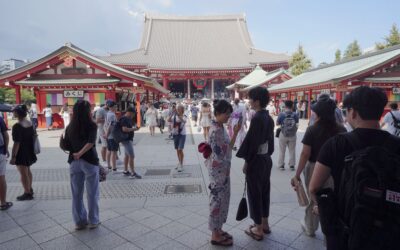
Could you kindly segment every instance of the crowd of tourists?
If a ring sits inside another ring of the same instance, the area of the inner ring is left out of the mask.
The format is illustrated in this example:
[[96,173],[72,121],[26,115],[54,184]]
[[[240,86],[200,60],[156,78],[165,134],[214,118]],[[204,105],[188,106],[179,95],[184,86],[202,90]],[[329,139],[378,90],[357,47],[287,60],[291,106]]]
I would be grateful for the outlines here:
[[[298,194],[304,182],[307,198],[305,215],[300,224],[307,236],[314,237],[320,223],[325,237],[327,249],[397,249],[395,235],[400,232],[400,137],[400,113],[397,103],[390,103],[390,111],[382,116],[388,101],[384,92],[379,88],[358,87],[345,97],[343,103],[339,104],[328,95],[321,95],[310,105],[311,113],[309,124],[302,139],[302,149],[298,162],[295,157],[299,119],[304,116],[301,109],[296,110],[294,101],[285,101],[279,114],[266,88],[257,87],[248,93],[248,104],[237,99],[230,103],[225,100],[214,100],[212,105],[207,102],[189,105],[172,103],[161,105],[159,109],[150,103],[140,110],[151,136],[155,136],[155,127],[159,128],[161,133],[168,127],[169,138],[173,139],[178,161],[176,170],[182,173],[184,166],[184,150],[189,112],[195,127],[203,131],[204,142],[202,151],[209,175],[210,202],[209,227],[211,231],[211,245],[231,246],[234,240],[232,235],[222,229],[228,218],[230,199],[230,174],[232,151],[237,151],[236,157],[244,159],[243,170],[250,214],[253,223],[244,232],[258,242],[271,232],[269,221],[271,183],[272,155],[275,150],[274,141],[277,136],[279,144],[279,156],[276,165],[280,170],[285,170],[285,150],[289,150],[288,168],[296,172],[290,183]],[[90,102],[79,99],[71,110],[66,106],[60,111],[67,125],[60,139],[60,147],[69,153],[73,219],[77,230],[96,227],[100,224],[99,213],[99,183],[104,177],[104,166],[113,173],[117,172],[117,152],[121,145],[124,150],[124,175],[134,179],[142,179],[135,170],[134,132],[138,130],[135,107],[129,106],[124,114],[117,120],[115,100],[107,100],[103,107],[98,107],[92,112]],[[7,188],[5,173],[8,157],[10,164],[17,166],[24,192],[16,200],[30,200],[34,198],[31,167],[37,160],[37,113],[35,105],[29,111],[26,105],[18,105],[12,110],[18,122],[12,127],[12,149],[9,153],[10,140],[4,120],[0,116],[0,210],[6,210],[14,204],[6,199]],[[86,185],[88,212],[84,206],[83,194]],[[96,150],[96,142],[101,145],[101,163]]]

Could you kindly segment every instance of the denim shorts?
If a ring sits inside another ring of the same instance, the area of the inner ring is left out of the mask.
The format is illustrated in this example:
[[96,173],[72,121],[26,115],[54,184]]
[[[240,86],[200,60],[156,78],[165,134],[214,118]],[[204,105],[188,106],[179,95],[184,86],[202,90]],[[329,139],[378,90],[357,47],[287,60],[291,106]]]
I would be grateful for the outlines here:
[[107,139],[107,149],[110,151],[118,151],[119,148],[119,144],[113,139]]
[[173,135],[174,145],[176,150],[180,150],[184,149],[184,147],[186,139],[186,135]]
[[121,143],[123,146],[124,147],[125,155],[129,156],[133,158],[135,157],[134,153],[133,142],[130,140],[126,141],[122,141]]

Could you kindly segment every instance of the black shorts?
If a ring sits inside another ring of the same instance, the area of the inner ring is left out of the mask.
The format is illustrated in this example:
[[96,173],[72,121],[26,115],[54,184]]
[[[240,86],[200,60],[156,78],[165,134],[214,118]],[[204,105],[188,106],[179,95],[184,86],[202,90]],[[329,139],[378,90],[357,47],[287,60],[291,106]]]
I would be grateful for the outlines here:
[[107,139],[107,149],[110,151],[118,151],[119,148],[119,144],[113,139]]
[[198,116],[192,116],[192,120],[197,122],[198,118]]

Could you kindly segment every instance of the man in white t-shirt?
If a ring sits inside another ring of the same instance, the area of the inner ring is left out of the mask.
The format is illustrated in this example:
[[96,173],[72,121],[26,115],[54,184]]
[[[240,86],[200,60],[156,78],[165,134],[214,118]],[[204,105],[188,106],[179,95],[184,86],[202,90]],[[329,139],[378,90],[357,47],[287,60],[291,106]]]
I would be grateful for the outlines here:
[[276,109],[274,103],[274,101],[270,101],[270,102],[267,106],[267,108],[266,108],[271,116],[276,116]]
[[104,126],[108,110],[108,109],[107,105],[105,105],[96,110],[96,116],[95,118],[98,129],[98,134],[100,139],[101,145],[101,155],[103,162],[104,165],[106,161],[107,147],[107,138],[105,138],[105,135]]
[[391,111],[386,114],[383,119],[383,121],[381,125],[381,128],[387,125],[387,126],[386,130],[390,133],[397,136],[400,136],[400,112],[398,109],[398,104],[394,102],[390,104]]

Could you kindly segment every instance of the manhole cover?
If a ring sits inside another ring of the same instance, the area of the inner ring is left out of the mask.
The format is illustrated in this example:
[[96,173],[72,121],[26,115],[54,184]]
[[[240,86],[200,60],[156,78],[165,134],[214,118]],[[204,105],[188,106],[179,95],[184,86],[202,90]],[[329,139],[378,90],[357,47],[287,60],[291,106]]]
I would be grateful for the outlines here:
[[192,174],[190,173],[179,173],[177,174],[173,174],[173,178],[187,178],[192,176]]
[[170,194],[187,193],[201,193],[201,185],[166,185],[164,193],[166,194]]
[[145,176],[157,176],[166,175],[170,175],[171,170],[169,169],[148,169],[145,174]]

